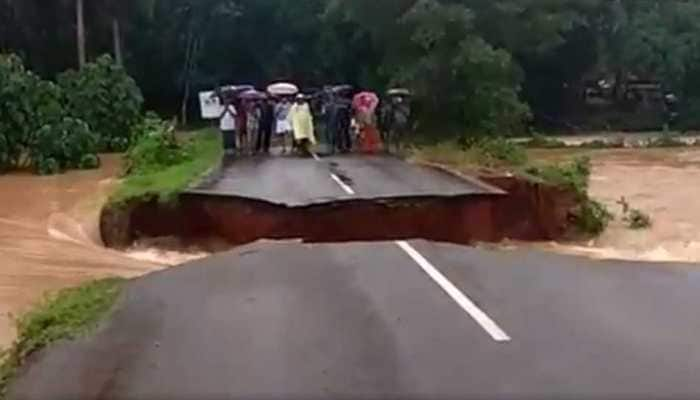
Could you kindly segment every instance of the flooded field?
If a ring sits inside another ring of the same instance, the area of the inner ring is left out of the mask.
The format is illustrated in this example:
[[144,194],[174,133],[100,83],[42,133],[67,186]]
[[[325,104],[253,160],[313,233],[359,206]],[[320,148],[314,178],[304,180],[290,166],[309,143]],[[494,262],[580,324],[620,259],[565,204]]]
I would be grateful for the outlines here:
[[[625,149],[586,151],[577,150],[575,154],[591,156],[594,166],[590,189],[591,195],[606,204],[617,217],[606,233],[596,240],[578,245],[549,244],[547,248],[604,258],[656,261],[700,262],[700,203],[696,201],[700,194],[700,190],[695,184],[700,181],[700,149],[694,147],[661,149]],[[619,202],[623,196],[632,208],[637,208],[652,216],[653,227],[646,230],[629,230],[621,220],[622,208]],[[532,155],[542,159],[561,160],[571,157],[572,150],[537,150]]]
[[15,334],[10,314],[17,315],[42,298],[45,292],[76,285],[88,280],[113,276],[134,277],[187,260],[193,255],[159,251],[147,246],[142,246],[125,253],[104,249],[100,242],[97,222],[100,209],[119,170],[119,156],[104,156],[102,169],[91,171],[72,171],[66,174],[52,177],[39,177],[26,173],[8,174],[0,177],[0,192],[2,196],[0,211],[0,253],[2,260],[0,271],[0,347],[6,347],[13,339]]

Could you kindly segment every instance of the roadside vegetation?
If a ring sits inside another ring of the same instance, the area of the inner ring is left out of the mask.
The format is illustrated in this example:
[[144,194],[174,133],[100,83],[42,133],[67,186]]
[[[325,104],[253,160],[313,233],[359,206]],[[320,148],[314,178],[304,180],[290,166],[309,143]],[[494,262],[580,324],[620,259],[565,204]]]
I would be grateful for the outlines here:
[[16,320],[18,336],[11,348],[4,350],[0,356],[0,399],[6,399],[8,386],[18,371],[29,357],[35,353],[60,340],[73,339],[89,333],[97,327],[99,323],[113,307],[121,291],[123,280],[117,279],[107,279],[91,282],[76,288],[69,288],[48,296],[32,310],[28,312]]
[[179,192],[218,164],[222,156],[222,148],[219,137],[213,129],[205,129],[186,133],[176,134],[172,125],[151,116],[138,129],[139,137],[124,155],[124,175],[123,180],[108,202],[113,205],[123,205],[134,199],[145,200],[156,198],[163,203],[174,200]]
[[589,197],[588,188],[591,171],[590,159],[586,157],[578,157],[569,162],[559,163],[546,163],[529,159],[525,147],[505,138],[479,137],[466,136],[454,142],[447,141],[433,145],[415,147],[411,156],[414,160],[442,165],[476,175],[485,174],[512,174],[531,181],[569,189],[576,194],[579,205],[575,213],[575,225],[581,234],[599,236],[613,219],[613,214],[601,203]]
[[6,171],[29,168],[38,174],[46,175],[59,173],[71,169],[88,169],[99,167],[98,152],[124,151],[132,140],[132,131],[141,119],[142,95],[134,80],[108,56],[102,56],[79,71],[68,71],[59,75],[55,82],[44,80],[25,68],[21,59],[17,55],[0,55],[0,171]]

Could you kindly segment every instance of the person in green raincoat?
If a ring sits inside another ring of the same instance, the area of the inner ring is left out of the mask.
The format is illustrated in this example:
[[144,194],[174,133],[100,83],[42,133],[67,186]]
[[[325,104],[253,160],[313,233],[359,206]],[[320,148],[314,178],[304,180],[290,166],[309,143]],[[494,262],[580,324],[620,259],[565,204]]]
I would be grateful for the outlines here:
[[289,119],[292,126],[295,145],[299,150],[305,154],[309,154],[310,150],[310,146],[316,145],[316,140],[314,130],[313,117],[308,103],[303,95],[299,94],[296,98],[296,100],[289,113]]

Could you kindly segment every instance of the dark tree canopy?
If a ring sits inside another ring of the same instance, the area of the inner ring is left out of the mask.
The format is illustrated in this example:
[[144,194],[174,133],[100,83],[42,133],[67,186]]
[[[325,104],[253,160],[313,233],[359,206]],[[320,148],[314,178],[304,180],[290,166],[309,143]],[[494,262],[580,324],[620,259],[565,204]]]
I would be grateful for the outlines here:
[[[629,99],[629,84],[640,80],[658,82],[660,93],[675,93],[690,110],[700,100],[697,62],[700,58],[700,2],[693,0],[242,0],[85,0],[86,50],[89,61],[104,53],[123,55],[125,67],[141,87],[148,107],[164,113],[177,113],[188,86],[191,93],[222,83],[248,83],[262,86],[272,80],[292,80],[304,87],[318,87],[324,84],[348,83],[381,91],[392,85],[407,85],[416,92],[422,122],[465,130],[509,132],[521,130],[530,123],[573,120],[583,123],[584,96],[592,82],[609,82],[615,100]],[[66,69],[77,67],[75,0],[0,0],[0,52],[19,54],[29,69],[50,80]]]

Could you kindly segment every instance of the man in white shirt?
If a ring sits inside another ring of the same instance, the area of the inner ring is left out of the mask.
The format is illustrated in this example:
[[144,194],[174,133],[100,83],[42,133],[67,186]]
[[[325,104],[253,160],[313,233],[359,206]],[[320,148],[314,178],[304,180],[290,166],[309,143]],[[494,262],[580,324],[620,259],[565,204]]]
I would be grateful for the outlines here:
[[220,125],[219,125],[223,140],[224,154],[227,156],[231,156],[235,155],[236,147],[236,121],[237,111],[234,105],[229,101],[225,101],[223,110],[220,119]]

